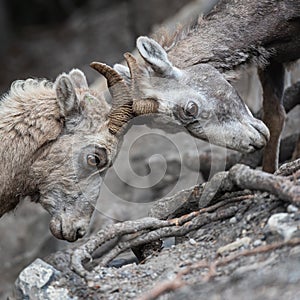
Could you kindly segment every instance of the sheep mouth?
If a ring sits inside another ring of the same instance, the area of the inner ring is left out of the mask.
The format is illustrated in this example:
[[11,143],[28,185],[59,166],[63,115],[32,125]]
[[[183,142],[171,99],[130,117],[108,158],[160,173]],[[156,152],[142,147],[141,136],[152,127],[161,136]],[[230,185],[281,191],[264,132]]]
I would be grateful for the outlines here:
[[69,230],[64,229],[63,223],[63,219],[58,216],[56,216],[52,218],[49,225],[50,229],[50,230],[54,237],[61,240],[65,240],[69,242],[74,242],[79,239],[83,237],[86,233],[87,230],[85,226],[80,225],[72,224],[67,223],[67,225],[70,225],[68,229]]
[[59,239],[64,240],[65,240],[65,238],[63,234],[62,225],[62,221],[57,217],[52,218],[49,225],[52,235]]

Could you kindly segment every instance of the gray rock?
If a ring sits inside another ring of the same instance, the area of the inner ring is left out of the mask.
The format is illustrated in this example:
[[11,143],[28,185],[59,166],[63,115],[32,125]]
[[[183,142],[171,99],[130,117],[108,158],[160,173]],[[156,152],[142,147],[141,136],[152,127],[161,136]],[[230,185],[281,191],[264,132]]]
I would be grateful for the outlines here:
[[77,297],[74,298],[69,296],[67,289],[62,287],[55,287],[55,282],[56,278],[61,275],[61,272],[57,270],[52,266],[40,259],[37,259],[21,272],[15,283],[15,298],[18,299],[29,299],[27,300],[35,299],[52,300],[57,299],[64,300],[77,299]]
[[294,213],[298,211],[299,210],[298,207],[295,206],[291,204],[289,206],[288,204],[287,211],[289,213]]
[[262,241],[258,239],[254,241],[253,244],[254,247],[258,247],[258,246],[262,245]]
[[230,218],[229,222],[232,224],[236,224],[237,223],[237,219],[234,215],[234,217]]
[[276,232],[280,235],[282,236],[285,241],[289,240],[294,237],[300,232],[299,227],[300,229],[300,222],[294,215],[286,213],[278,213],[271,216],[268,221],[268,226],[271,231]]

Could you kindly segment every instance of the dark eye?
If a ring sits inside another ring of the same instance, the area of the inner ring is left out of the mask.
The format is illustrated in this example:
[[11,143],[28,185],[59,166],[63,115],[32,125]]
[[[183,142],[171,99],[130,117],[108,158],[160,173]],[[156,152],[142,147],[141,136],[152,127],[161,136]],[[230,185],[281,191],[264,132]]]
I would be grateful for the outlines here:
[[198,106],[195,102],[191,101],[189,101],[186,105],[184,110],[186,115],[189,117],[194,117],[198,116]]
[[189,121],[192,119],[197,117],[198,115],[199,109],[197,104],[193,101],[189,101],[184,107],[180,106],[178,106],[177,111],[179,119],[184,122],[185,121]]
[[100,159],[97,155],[93,154],[88,154],[87,157],[87,162],[89,165],[94,167],[99,165],[100,163]]
[[92,167],[96,167],[99,169],[100,169],[107,165],[107,154],[105,149],[100,148],[95,150],[95,153],[91,153],[86,155],[87,164]]

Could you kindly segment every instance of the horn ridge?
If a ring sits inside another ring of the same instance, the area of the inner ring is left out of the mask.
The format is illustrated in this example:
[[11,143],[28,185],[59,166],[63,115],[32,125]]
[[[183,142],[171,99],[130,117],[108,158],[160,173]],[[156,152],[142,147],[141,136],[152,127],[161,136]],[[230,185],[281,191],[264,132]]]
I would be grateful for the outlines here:
[[96,70],[106,78],[108,87],[112,97],[112,106],[108,115],[108,129],[111,134],[116,135],[121,131],[124,126],[128,123],[133,116],[132,107],[132,99],[131,95],[130,90],[126,84],[122,76],[109,66],[103,63],[97,62],[93,62],[89,65]]
[[140,87],[142,83],[143,75],[141,68],[140,68],[136,59],[131,53],[128,52],[124,54],[125,59],[129,68],[131,76],[131,89],[133,100],[133,112],[137,115],[142,115],[154,113],[158,112],[159,103],[154,99],[141,99],[140,95],[141,97]]
[[107,65],[103,63],[97,62],[92,62],[90,65],[90,66],[101,74],[107,79],[108,87],[110,87],[114,85],[119,82],[123,81],[123,79],[120,74],[115,71],[114,69]]
[[142,79],[142,75],[141,70],[136,59],[131,53],[128,52],[124,54],[124,57],[129,68],[131,76],[131,78],[136,80],[140,80]]

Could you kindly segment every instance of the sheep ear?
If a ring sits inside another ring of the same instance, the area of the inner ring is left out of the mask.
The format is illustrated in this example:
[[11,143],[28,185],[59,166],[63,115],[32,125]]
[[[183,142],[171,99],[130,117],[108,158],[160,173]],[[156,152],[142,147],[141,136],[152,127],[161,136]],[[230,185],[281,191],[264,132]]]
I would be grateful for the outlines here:
[[60,110],[62,116],[67,117],[79,111],[79,101],[76,95],[74,86],[73,86],[72,82],[68,76],[69,75],[63,74],[57,78],[55,85],[57,99]]
[[137,48],[140,54],[143,58],[152,68],[155,72],[165,77],[169,77],[174,78],[180,77],[181,71],[172,65],[168,58],[166,51],[157,42],[150,38],[146,37],[139,37],[137,40]]
[[130,73],[129,68],[123,65],[119,64],[115,64],[113,67],[115,71],[116,71],[122,76],[125,81],[125,82],[130,84],[131,80],[131,76]]
[[88,89],[88,85],[86,77],[82,71],[78,69],[74,69],[69,72],[69,75],[74,84],[76,88],[83,89]]

